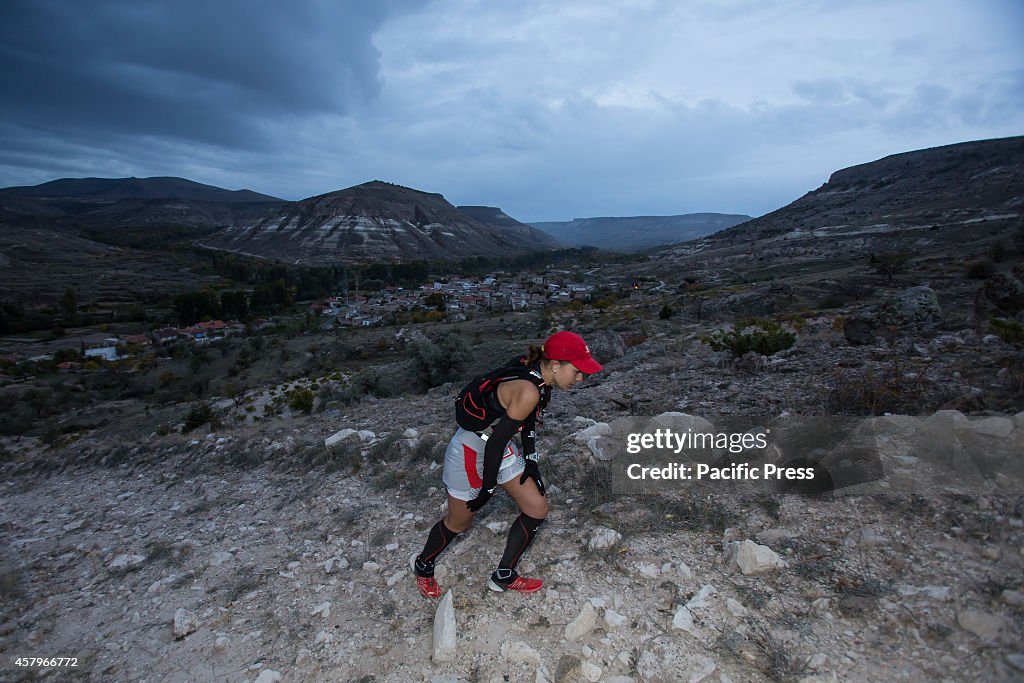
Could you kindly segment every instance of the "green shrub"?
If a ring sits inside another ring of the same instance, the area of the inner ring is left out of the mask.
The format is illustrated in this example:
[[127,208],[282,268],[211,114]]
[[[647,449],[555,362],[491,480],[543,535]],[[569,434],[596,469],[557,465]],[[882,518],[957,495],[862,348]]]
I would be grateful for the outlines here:
[[991,318],[989,322],[992,331],[1005,342],[1012,344],[1024,344],[1024,325],[1019,322],[998,318]]
[[303,388],[301,389],[295,389],[289,392],[289,406],[293,412],[301,412],[308,415],[312,412],[315,398],[312,392],[308,389]]
[[676,313],[675,309],[665,303],[659,312],[659,318],[663,320],[669,319]]
[[469,350],[468,346],[458,334],[449,334],[439,339],[437,343],[426,340],[415,341],[412,345],[413,360],[418,380],[428,388],[438,386],[451,380],[454,371],[460,367],[468,356]]
[[216,426],[216,419],[211,408],[207,405],[202,403],[194,406],[186,417],[185,423],[182,429],[183,433],[188,433],[205,424],[209,423],[213,426]]
[[795,335],[782,327],[778,322],[761,319],[753,319],[738,322],[731,331],[719,330],[710,335],[702,336],[701,341],[716,351],[728,350],[736,357],[740,357],[748,352],[752,351],[768,356],[791,347],[795,341]]

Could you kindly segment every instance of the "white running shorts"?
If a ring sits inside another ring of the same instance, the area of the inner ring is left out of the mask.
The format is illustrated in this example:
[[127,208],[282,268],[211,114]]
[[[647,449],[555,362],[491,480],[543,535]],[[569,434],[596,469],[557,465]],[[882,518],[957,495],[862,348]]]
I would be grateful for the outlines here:
[[[445,454],[443,473],[443,481],[450,496],[465,501],[474,500],[482,488],[483,465],[486,441],[474,432],[465,430],[460,427],[449,442]],[[525,460],[517,443],[513,439],[506,445],[497,479],[497,484],[504,484],[521,475],[525,468]]]

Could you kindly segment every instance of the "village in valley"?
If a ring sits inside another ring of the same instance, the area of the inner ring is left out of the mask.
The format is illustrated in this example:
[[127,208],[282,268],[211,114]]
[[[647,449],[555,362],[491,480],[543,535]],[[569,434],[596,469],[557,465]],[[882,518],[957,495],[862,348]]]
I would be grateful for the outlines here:
[[502,272],[493,273],[481,278],[454,276],[440,278],[417,289],[406,289],[394,286],[384,288],[375,294],[342,294],[311,305],[309,309],[326,319],[321,325],[322,330],[342,326],[370,326],[396,322],[399,313],[420,312],[437,312],[433,319],[460,323],[479,313],[521,311],[553,304],[566,303],[587,296],[594,287],[582,283],[570,282],[571,274],[567,271],[557,271],[544,275],[520,275],[514,277]]
[[102,326],[98,329],[83,329],[40,345],[26,345],[25,349],[0,348],[0,382],[7,383],[43,372],[71,373],[101,369],[108,365],[155,355],[165,355],[164,351],[178,346],[215,344],[229,337],[251,335],[283,326],[287,317],[303,321],[306,330],[316,327],[323,331],[424,322],[462,322],[478,316],[530,310],[585,299],[595,287],[577,281],[581,277],[567,270],[558,270],[539,275],[496,272],[480,277],[457,275],[440,276],[416,289],[390,286],[374,291],[357,288],[340,292],[323,300],[297,304],[291,313],[273,318],[255,318],[248,321],[212,319],[183,326],[155,326],[151,329],[112,334]]

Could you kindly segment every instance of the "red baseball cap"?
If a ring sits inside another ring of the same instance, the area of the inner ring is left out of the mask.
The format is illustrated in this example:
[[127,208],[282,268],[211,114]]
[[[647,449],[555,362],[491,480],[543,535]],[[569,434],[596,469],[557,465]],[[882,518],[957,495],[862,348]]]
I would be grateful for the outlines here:
[[546,357],[553,360],[572,362],[582,373],[591,374],[601,371],[604,367],[593,359],[588,347],[581,337],[571,332],[563,331],[551,335],[545,342],[542,349]]

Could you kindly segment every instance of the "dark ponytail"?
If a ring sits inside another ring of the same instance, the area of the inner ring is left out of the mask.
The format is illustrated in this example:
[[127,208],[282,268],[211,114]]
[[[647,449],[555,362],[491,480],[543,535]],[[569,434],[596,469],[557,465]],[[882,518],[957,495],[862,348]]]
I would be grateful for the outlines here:
[[548,360],[541,347],[533,345],[530,345],[523,361],[525,365],[532,366],[544,360]]

